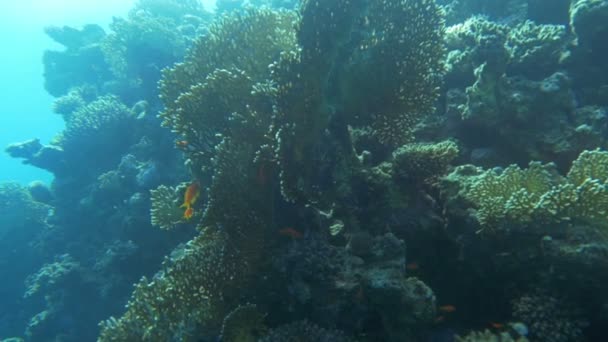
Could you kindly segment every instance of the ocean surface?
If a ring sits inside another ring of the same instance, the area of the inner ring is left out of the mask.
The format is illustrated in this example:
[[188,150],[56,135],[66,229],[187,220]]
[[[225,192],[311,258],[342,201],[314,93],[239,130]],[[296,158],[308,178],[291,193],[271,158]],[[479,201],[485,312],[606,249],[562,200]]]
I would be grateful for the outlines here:
[[0,335],[0,342],[164,341],[231,342],[473,342],[477,341],[608,342],[608,0],[133,0],[127,1],[25,0],[0,2],[0,100]]

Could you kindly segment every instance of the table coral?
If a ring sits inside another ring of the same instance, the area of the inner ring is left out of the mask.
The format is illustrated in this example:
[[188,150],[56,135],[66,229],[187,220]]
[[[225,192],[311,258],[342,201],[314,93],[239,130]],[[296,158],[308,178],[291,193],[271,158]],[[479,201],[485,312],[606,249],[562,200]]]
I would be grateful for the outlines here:
[[573,164],[567,176],[563,177],[558,174],[553,165],[532,162],[526,170],[513,165],[498,173],[493,170],[487,170],[473,177],[472,182],[464,183],[464,196],[473,203],[476,208],[475,216],[483,227],[498,228],[505,225],[514,224],[518,225],[543,224],[562,222],[584,222],[596,225],[601,228],[605,228],[606,216],[608,212],[608,187],[606,183],[608,176],[608,152],[597,150],[583,152]]

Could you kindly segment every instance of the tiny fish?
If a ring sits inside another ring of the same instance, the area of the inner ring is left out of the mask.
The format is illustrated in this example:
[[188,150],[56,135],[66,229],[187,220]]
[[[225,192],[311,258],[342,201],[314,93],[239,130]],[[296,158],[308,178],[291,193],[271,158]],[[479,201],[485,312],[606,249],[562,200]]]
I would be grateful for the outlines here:
[[456,307],[452,305],[443,305],[445,306],[441,306],[437,309],[441,312],[446,313],[451,313],[456,311]]
[[500,323],[492,322],[490,322],[490,326],[495,329],[502,329],[504,328],[504,324]]
[[192,207],[198,198],[200,194],[200,185],[198,181],[194,181],[189,185],[184,194],[184,203],[179,207],[185,208],[184,215],[184,219],[189,219],[193,217],[194,211]]
[[415,271],[419,270],[419,264],[416,262],[411,262],[406,264],[406,270],[411,271]]
[[295,229],[290,227],[289,227],[279,230],[279,234],[284,236],[288,236],[294,239],[299,239],[303,237],[303,234]]

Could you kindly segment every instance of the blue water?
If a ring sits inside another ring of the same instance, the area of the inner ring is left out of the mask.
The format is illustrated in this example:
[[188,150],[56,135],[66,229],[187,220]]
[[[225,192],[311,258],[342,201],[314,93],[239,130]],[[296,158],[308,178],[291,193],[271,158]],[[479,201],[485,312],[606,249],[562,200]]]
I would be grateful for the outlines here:
[[[21,0],[21,1],[0,1],[0,41],[4,52],[0,54],[0,96],[2,103],[0,114],[0,181],[11,180],[26,184],[34,180],[41,180],[48,183],[52,180],[52,175],[46,171],[22,164],[17,160],[10,158],[3,150],[8,144],[38,137],[44,145],[64,127],[60,117],[51,111],[53,98],[44,90],[42,55],[45,49],[60,49],[44,32],[44,27],[51,25],[76,27],[89,23],[96,23],[106,28],[114,16],[125,16],[136,0],[98,0],[92,1],[70,0]],[[202,1],[206,8],[213,8],[215,1]]]

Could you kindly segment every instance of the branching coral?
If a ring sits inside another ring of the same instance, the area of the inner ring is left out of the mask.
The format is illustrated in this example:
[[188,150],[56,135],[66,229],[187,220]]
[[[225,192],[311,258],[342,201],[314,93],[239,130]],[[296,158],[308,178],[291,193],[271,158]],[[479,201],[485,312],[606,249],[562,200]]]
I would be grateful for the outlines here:
[[488,330],[482,331],[475,331],[471,332],[464,337],[456,336],[456,341],[459,342],[526,342],[529,340],[527,338],[522,336],[520,337],[514,338],[507,332],[497,333],[493,333]]
[[427,181],[440,176],[446,172],[453,159],[457,157],[459,150],[455,142],[449,140],[437,143],[421,143],[407,144],[399,148],[393,152],[393,173],[398,177],[412,181],[417,183]]
[[101,46],[106,60],[114,77],[112,81],[105,84],[104,89],[119,94],[121,98],[129,103],[133,103],[144,98],[155,105],[158,100],[158,90],[156,85],[161,76],[161,70],[182,59],[187,49],[205,22],[206,13],[198,1],[152,0],[141,0],[129,13],[128,18],[115,18],[110,25],[111,31],[102,42]]
[[473,16],[463,23],[450,26],[446,31],[446,43],[449,51],[447,60],[448,78],[448,83],[465,83],[470,80],[474,69],[485,62],[497,77],[501,76],[506,70],[509,74],[515,74],[523,72],[536,78],[545,77],[556,70],[562,61],[565,51],[564,47],[570,40],[564,25],[546,25],[536,24],[531,21],[526,21],[510,29],[505,25],[499,24],[479,16]]
[[255,184],[250,173],[255,151],[248,145],[225,140],[217,147],[218,151],[214,160],[216,170],[210,192],[208,205],[202,220],[202,233],[190,242],[179,258],[165,262],[164,271],[159,272],[152,280],[142,279],[134,291],[126,312],[120,319],[110,319],[102,323],[101,341],[147,340],[165,340],[187,336],[203,326],[210,326],[216,329],[229,310],[237,305],[243,290],[250,280],[264,251],[264,236],[270,223],[269,193]]
[[152,279],[142,278],[135,288],[125,314],[119,319],[111,318],[101,323],[100,341],[124,341],[137,340],[164,341],[187,336],[199,325],[215,313],[213,309],[222,305],[224,299],[234,295],[230,290],[236,288],[242,276],[240,273],[242,262],[234,249],[226,248],[226,237],[221,233],[208,232],[197,237],[189,243],[175,260],[166,260],[162,270]]
[[196,0],[138,0],[132,12],[144,11],[151,15],[159,17],[168,17],[177,20],[183,19],[184,16],[193,15],[204,15],[204,10],[200,2]]
[[26,291],[24,294],[24,298],[30,297],[36,295],[37,293],[44,292],[50,287],[59,287],[61,282],[70,281],[69,276],[79,271],[81,265],[73,259],[70,255],[66,254],[58,257],[55,262],[43,265],[37,272],[29,276],[28,277],[25,282],[26,286]]
[[510,63],[513,69],[518,70],[523,70],[528,74],[532,74],[533,69],[538,69],[551,72],[555,70],[555,66],[559,64],[564,45],[568,42],[568,37],[565,25],[538,25],[531,21],[526,21],[509,31],[505,45],[505,47],[509,54]]
[[261,335],[266,329],[264,322],[264,315],[261,314],[255,305],[251,304],[241,305],[228,314],[223,321],[222,332],[219,340],[226,342],[252,342],[257,341],[257,337]]
[[446,64],[448,83],[459,83],[469,81],[474,71],[480,63],[485,63],[489,64],[490,68],[501,70],[506,62],[507,54],[503,47],[506,41],[508,32],[507,26],[496,23],[480,16],[473,16],[462,23],[451,26],[447,28],[445,38],[448,51]]
[[[163,124],[182,136],[193,177],[200,181],[211,178],[206,207],[198,225],[202,233],[188,244],[181,257],[165,264],[165,269],[151,281],[143,279],[137,286],[124,316],[102,323],[101,341],[138,339],[163,340],[193,335],[202,327],[217,327],[217,318],[223,318],[247,296],[247,285],[265,258],[267,242],[275,231],[274,188],[268,185],[276,161],[280,164],[284,189],[296,189],[304,202],[311,202],[310,190],[304,189],[318,181],[314,172],[315,158],[321,157],[324,165],[321,171],[341,183],[333,191],[343,198],[349,198],[348,173],[356,159],[345,140],[328,138],[335,107],[349,120],[368,124],[386,117],[385,122],[400,118],[404,111],[418,116],[431,110],[440,73],[442,23],[439,9],[431,0],[380,3],[307,1],[302,6],[300,18],[294,12],[253,9],[231,13],[209,27],[209,34],[200,38],[187,55],[185,62],[165,71],[161,86],[161,96],[167,107],[162,114]],[[378,78],[401,73],[399,82],[388,84],[386,98],[378,92],[369,98],[364,112],[350,113],[357,105],[360,93],[344,85],[351,70],[359,70],[358,75],[381,73]],[[171,207],[171,189],[158,189],[153,195],[166,198],[157,207],[159,212]],[[369,110],[372,102],[387,99],[393,104],[389,114]],[[342,41],[359,29],[365,29],[367,38],[347,43]],[[365,17],[369,10],[374,16],[373,27],[366,27]],[[373,30],[381,30],[390,40],[385,42],[373,35]],[[334,133],[341,131],[348,140],[347,126],[340,122]],[[350,60],[351,69],[341,69],[339,63]],[[378,58],[368,63],[363,56],[368,53]],[[330,144],[319,154],[315,150],[324,143]],[[367,119],[355,120],[357,113],[368,115]],[[297,30],[293,30],[297,19],[302,19]],[[401,15],[411,15],[413,21],[403,19]],[[305,328],[312,333],[324,330]],[[163,225],[171,221],[157,218]]]
[[175,188],[162,185],[157,188],[150,191],[151,206],[150,213],[152,225],[160,227],[162,229],[169,230],[174,228],[183,218],[183,210],[179,208],[179,199],[176,195],[177,191]]
[[[350,155],[344,122],[356,126],[373,126],[376,137],[387,145],[395,145],[412,138],[411,133],[420,118],[432,111],[442,70],[443,46],[443,25],[441,12],[434,1],[421,0],[402,2],[385,1],[369,2],[360,1],[322,2],[314,0],[304,2],[301,7],[302,20],[298,28],[299,49],[281,53],[281,59],[272,66],[272,77],[277,85],[276,99],[277,103],[276,158],[280,164],[281,187],[284,197],[292,201],[304,201],[319,197],[312,190],[320,188],[319,181],[328,177],[345,177],[338,171],[331,175],[316,167],[320,161],[327,164],[339,164],[350,170]],[[331,145],[345,149],[332,156],[326,146]],[[327,137],[327,128],[335,134],[334,141]]]
[[17,183],[10,182],[0,183],[0,226],[5,228],[0,231],[0,240],[5,234],[9,234],[12,229],[21,229],[33,225],[37,226],[44,223],[51,208],[47,205],[34,200],[26,188]]
[[187,54],[184,62],[177,64],[172,68],[165,71],[160,85],[161,97],[167,107],[165,116],[177,115],[171,112],[179,109],[173,103],[180,95],[189,91],[192,86],[203,83],[209,74],[218,69],[238,69],[243,71],[256,82],[263,81],[268,75],[268,66],[277,58],[280,51],[292,48],[295,39],[293,28],[296,18],[293,12],[264,9],[250,9],[242,13],[232,13],[223,17],[210,25],[208,34],[199,38]]
[[[303,23],[300,34],[303,51],[310,49],[302,38],[308,35],[308,40],[317,39],[318,59],[334,58],[324,62],[327,66],[328,85],[323,85],[327,104],[361,119],[362,123],[372,125],[380,141],[393,146],[411,140],[414,126],[425,115],[433,112],[443,71],[444,48],[443,43],[443,13],[433,0],[418,0],[414,1],[387,1],[342,3],[334,9],[329,6],[316,6],[317,1],[308,1],[305,8],[304,17],[314,18],[317,29]],[[312,34],[321,28],[327,24],[326,32],[318,32],[325,36],[320,39]],[[341,12],[342,19],[330,20],[324,16],[334,16]],[[322,65],[320,60],[303,61]],[[326,37],[332,37],[333,42]]]
[[269,334],[259,340],[261,342],[272,342],[295,341],[330,341],[341,342],[352,341],[342,331],[326,329],[307,321],[297,321],[272,329]]
[[61,144],[69,160],[82,162],[88,158],[97,158],[98,162],[104,160],[103,156],[107,155],[106,151],[112,151],[123,150],[132,139],[132,135],[124,134],[132,129],[135,118],[131,111],[114,96],[103,96],[72,113],[66,126]]
[[510,166],[500,173],[490,170],[473,177],[473,181],[464,189],[465,195],[477,208],[475,215],[482,226],[495,228],[505,224],[527,225],[535,222],[546,223],[569,222],[586,222],[604,228],[608,209],[608,187],[606,183],[608,176],[608,152],[596,150],[583,152],[574,163],[567,177],[558,176],[553,164],[531,163],[527,169],[521,169],[516,166]]
[[564,302],[553,297],[540,294],[542,295],[525,295],[517,299],[513,304],[513,314],[516,319],[520,320],[526,324],[530,332],[530,338],[534,340],[540,340],[550,342],[583,341],[583,329],[587,324],[580,316],[580,310]]
[[208,160],[214,153],[213,147],[221,141],[223,136],[248,135],[250,139],[257,140],[268,131],[272,114],[272,107],[266,92],[272,92],[272,87],[264,82],[269,75],[268,66],[278,55],[281,50],[291,48],[295,40],[293,28],[296,17],[293,12],[264,9],[250,9],[242,13],[233,13],[224,17],[209,27],[209,34],[199,39],[190,51],[185,61],[165,71],[161,84],[161,96],[166,105],[166,110],[160,114],[164,124],[183,137],[196,149],[190,156],[195,162]]

